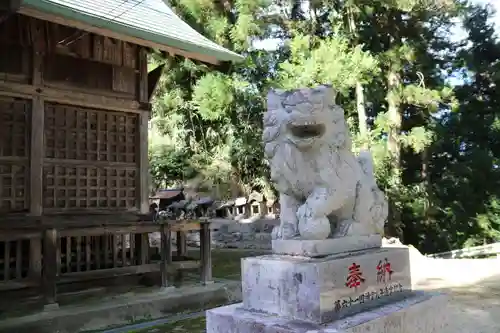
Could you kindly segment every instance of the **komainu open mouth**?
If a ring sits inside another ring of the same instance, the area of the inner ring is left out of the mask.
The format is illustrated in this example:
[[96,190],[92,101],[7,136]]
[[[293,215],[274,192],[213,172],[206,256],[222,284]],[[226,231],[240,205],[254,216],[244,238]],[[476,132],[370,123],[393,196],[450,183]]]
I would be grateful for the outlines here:
[[294,137],[306,139],[310,138],[319,137],[323,135],[325,131],[325,127],[323,124],[309,123],[304,123],[306,124],[297,125],[299,124],[294,124],[290,125],[290,130]]

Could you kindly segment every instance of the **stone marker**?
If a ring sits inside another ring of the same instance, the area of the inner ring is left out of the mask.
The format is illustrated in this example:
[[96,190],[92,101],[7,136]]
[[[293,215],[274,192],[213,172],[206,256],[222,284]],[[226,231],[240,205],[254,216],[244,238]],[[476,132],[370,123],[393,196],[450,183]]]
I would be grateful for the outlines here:
[[357,157],[352,153],[349,135],[342,109],[335,104],[333,88],[327,86],[289,91],[271,91],[268,97],[268,111],[264,117],[264,135],[265,151],[271,167],[271,177],[280,193],[280,224],[273,232],[273,255],[242,259],[242,281],[243,303],[207,310],[207,333],[338,333],[342,332],[399,333],[443,333],[446,326],[446,312],[441,309],[447,301],[445,296],[412,290],[410,254],[407,246],[382,248],[381,232],[387,217],[387,201],[375,182],[370,152],[363,152]]

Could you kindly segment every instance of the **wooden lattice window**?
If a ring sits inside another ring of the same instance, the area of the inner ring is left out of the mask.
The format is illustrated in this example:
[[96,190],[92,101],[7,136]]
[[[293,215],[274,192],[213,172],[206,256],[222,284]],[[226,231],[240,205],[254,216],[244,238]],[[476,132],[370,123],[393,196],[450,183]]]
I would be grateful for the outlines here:
[[47,104],[45,112],[45,156],[48,158],[129,163],[136,164],[137,148],[136,142],[138,135],[138,118],[136,114],[120,112],[112,112],[97,110],[91,110],[77,107],[54,104]]
[[28,180],[27,175],[28,169],[24,164],[16,163],[0,162],[0,199],[1,201],[0,212],[5,213],[27,211],[29,203],[27,193]]
[[45,110],[45,154],[46,158],[44,168],[44,208],[57,210],[118,209],[122,210],[133,209],[137,207],[137,156],[138,116],[132,113],[114,112],[95,110],[71,106],[47,103]]
[[7,157],[27,157],[28,155],[29,143],[28,145],[29,131],[30,101],[22,100],[0,97],[0,156]]
[[131,169],[116,167],[105,167],[83,166],[68,165],[64,166],[60,165],[46,165],[44,168],[44,208],[65,210],[70,209],[131,209],[136,207],[136,180],[137,178],[136,169]]
[[0,212],[2,213],[26,211],[29,206],[29,199],[27,193],[29,166],[28,168],[30,117],[31,113],[30,108],[31,105],[29,101],[16,99],[4,98],[0,98]]

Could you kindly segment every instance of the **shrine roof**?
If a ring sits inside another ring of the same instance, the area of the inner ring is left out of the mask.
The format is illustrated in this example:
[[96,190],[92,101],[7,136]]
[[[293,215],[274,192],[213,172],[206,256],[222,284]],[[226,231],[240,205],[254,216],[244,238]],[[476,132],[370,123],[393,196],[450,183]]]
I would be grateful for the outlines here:
[[171,53],[211,63],[226,62],[237,62],[243,60],[242,56],[224,48],[199,33],[175,14],[164,0],[23,0],[21,6],[20,13],[99,34],[145,46],[159,49]]

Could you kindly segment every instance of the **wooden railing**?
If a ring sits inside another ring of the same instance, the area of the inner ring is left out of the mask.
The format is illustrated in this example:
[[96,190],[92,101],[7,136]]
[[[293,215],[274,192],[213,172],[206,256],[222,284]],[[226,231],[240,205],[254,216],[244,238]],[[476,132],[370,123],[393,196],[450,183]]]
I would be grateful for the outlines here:
[[36,232],[24,232],[22,233],[9,232],[0,234],[0,291],[5,290],[13,290],[38,285],[41,272],[41,234]]
[[[210,221],[178,221],[174,223],[155,224],[151,223],[139,223],[132,225],[97,226],[76,228],[47,228],[43,230],[11,233],[0,233],[0,291],[20,289],[28,287],[41,287],[47,304],[57,303],[57,285],[118,276],[157,272],[161,274],[161,286],[168,287],[167,273],[183,269],[202,268],[200,279],[203,283],[211,282],[211,256]],[[200,231],[200,260],[186,260],[186,246],[184,233],[190,231]],[[153,260],[148,234],[158,231],[162,237],[159,249],[161,260]],[[171,235],[172,231],[178,234],[177,248],[181,257],[172,258],[172,248]]]

